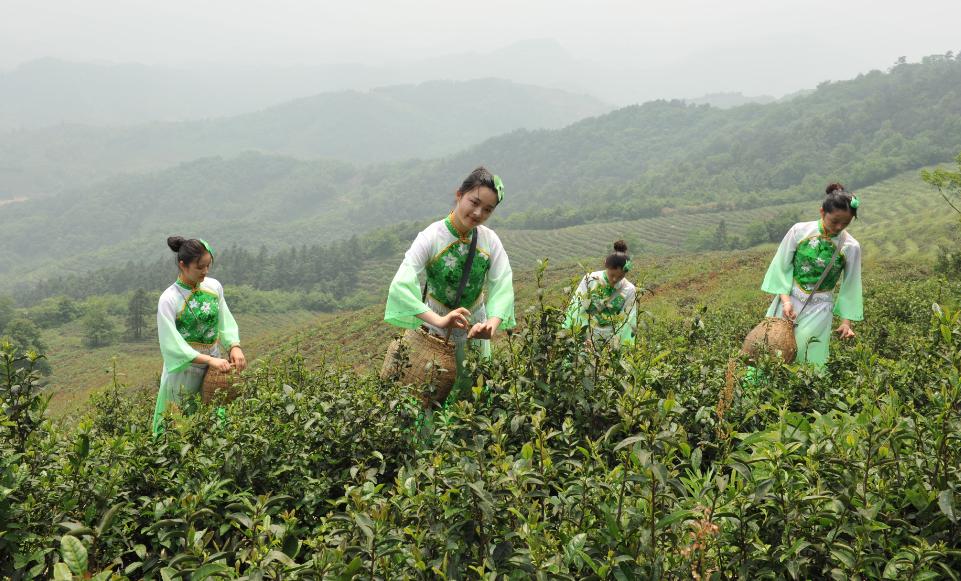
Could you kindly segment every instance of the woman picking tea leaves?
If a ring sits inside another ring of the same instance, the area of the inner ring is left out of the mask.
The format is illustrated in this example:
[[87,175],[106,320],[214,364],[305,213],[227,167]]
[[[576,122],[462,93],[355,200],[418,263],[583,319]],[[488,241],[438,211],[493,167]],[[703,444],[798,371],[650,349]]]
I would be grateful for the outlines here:
[[168,409],[177,409],[199,393],[208,367],[221,372],[242,371],[247,365],[240,343],[238,327],[226,303],[222,284],[206,276],[213,262],[213,251],[205,240],[170,237],[167,241],[169,248],[177,254],[178,277],[159,298],[157,320],[159,341],[164,364],[153,421],[153,432],[161,431],[163,415]]
[[[769,309],[768,316],[783,317],[795,323],[795,336],[797,344],[796,362],[806,362],[821,367],[827,363],[833,316],[837,316],[842,320],[835,331],[843,339],[853,338],[855,334],[851,322],[863,320],[863,308],[861,270],[861,246],[845,229],[857,215],[860,199],[852,193],[845,191],[841,184],[833,183],[828,186],[820,212],[821,220],[795,224],[784,237],[762,283],[762,291],[776,295]],[[840,288],[836,302],[833,291],[840,280]]]
[[[505,248],[494,231],[483,225],[503,200],[503,182],[484,167],[478,167],[467,176],[455,193],[455,207],[445,219],[435,222],[419,233],[409,249],[390,286],[385,313],[385,321],[399,327],[414,329],[424,325],[429,333],[444,339],[449,335],[456,349],[457,379],[448,401],[455,400],[466,382],[463,371],[466,345],[470,342],[477,346],[486,358],[490,353],[489,341],[499,329],[510,329],[515,325],[512,271]],[[463,289],[460,283],[471,254],[472,241],[476,235],[476,245]],[[427,280],[423,293],[418,279],[423,274]]]

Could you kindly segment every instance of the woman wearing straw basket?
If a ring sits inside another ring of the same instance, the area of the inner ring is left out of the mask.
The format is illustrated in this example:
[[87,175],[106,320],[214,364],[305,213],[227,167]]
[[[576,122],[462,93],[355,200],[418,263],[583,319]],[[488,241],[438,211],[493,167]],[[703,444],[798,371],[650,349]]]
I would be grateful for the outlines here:
[[[483,357],[490,355],[490,340],[499,328],[510,329],[515,325],[512,271],[506,251],[495,232],[483,225],[503,199],[503,185],[500,178],[483,167],[478,167],[467,176],[455,193],[455,209],[444,219],[433,223],[419,233],[411,246],[390,285],[385,312],[385,321],[398,327],[415,329],[423,325],[430,334],[443,338],[449,336],[455,347],[457,378],[448,401],[455,401],[467,380],[463,372],[465,349],[469,340],[480,349]],[[417,278],[423,274],[426,278],[426,291],[423,295]],[[476,249],[472,254],[471,245],[476,235]],[[470,267],[466,277],[462,276],[469,261]]]
[[[843,340],[855,337],[851,322],[863,320],[863,308],[861,270],[861,249],[859,243],[845,229],[856,216],[860,201],[858,197],[844,190],[842,185],[834,183],[827,187],[819,221],[796,223],[784,237],[762,283],[762,291],[776,295],[769,309],[768,316],[783,317],[794,322],[797,353],[795,361],[823,367],[828,359],[833,315],[840,317],[841,321],[836,331]],[[840,280],[840,289],[835,303],[833,290]]]
[[596,349],[617,337],[614,347],[633,344],[637,325],[636,296],[636,287],[625,277],[632,267],[626,242],[618,239],[613,245],[614,250],[605,260],[605,270],[594,272],[583,277],[572,297],[568,307],[564,327],[570,329],[590,326],[591,334],[587,341]]
[[[213,251],[205,240],[170,237],[166,241],[171,250],[176,253],[179,272],[177,280],[164,291],[159,300],[157,319],[159,341],[164,364],[153,421],[153,432],[159,433],[164,412],[172,408],[178,408],[185,399],[198,394],[208,367],[224,373],[234,370],[240,371],[246,368],[246,359],[240,346],[238,326],[226,304],[222,284],[206,275],[213,262]],[[228,358],[224,359],[222,353],[227,353]]]

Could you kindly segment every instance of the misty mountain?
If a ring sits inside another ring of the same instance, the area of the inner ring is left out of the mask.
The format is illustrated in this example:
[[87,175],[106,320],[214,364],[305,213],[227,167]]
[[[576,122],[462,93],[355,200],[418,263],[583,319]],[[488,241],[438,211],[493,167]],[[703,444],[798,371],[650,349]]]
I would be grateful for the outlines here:
[[482,78],[499,78],[521,83],[592,94],[594,65],[576,60],[554,40],[545,39],[521,42],[486,53],[470,52],[380,66],[351,63],[304,66],[198,66],[177,68],[137,64],[78,63],[49,58],[24,63],[12,71],[0,72],[0,129],[29,129],[67,123],[103,126],[139,124],[154,121],[181,121],[238,115],[318,93],[352,90],[365,91],[373,88],[438,80],[468,80]]
[[592,97],[494,79],[459,82],[438,81],[360,91],[325,93],[238,116],[176,123],[161,123],[115,128],[68,125],[0,133],[0,193],[34,195],[38,192],[52,192],[118,173],[151,170],[202,157],[233,156],[248,150],[310,158],[330,158],[362,163],[438,157],[462,150],[493,136],[519,129],[559,128],[586,117],[606,112],[610,108]]
[[[650,55],[617,55],[616,62],[594,62],[574,57],[553,38],[525,40],[492,51],[473,51],[376,66],[356,63],[298,66],[197,65],[179,68],[133,64],[74,63],[49,58],[25,63],[12,71],[0,72],[0,130],[37,128],[64,123],[91,125],[126,125],[160,121],[181,121],[237,115],[318,93],[420,83],[433,80],[468,80],[488,77],[591,95],[611,104],[624,106],[661,98],[686,97],[737,90],[750,94],[783,94],[824,80],[821,72],[811,65],[803,66],[807,53],[796,55],[795,64],[808,72],[803,79],[777,74],[783,65],[756,48],[737,45],[718,47],[709,54],[678,55],[669,65],[652,66]],[[863,67],[879,66],[894,54]]]
[[686,99],[685,102],[695,105],[708,105],[722,109],[726,109],[740,106],[748,104],[765,104],[775,102],[776,98],[768,95],[754,96],[748,96],[738,92],[729,92],[725,93],[714,93],[691,99]]
[[750,208],[791,201],[820,199],[827,181],[839,180],[855,190],[904,171],[952,159],[961,149],[961,60],[940,57],[861,75],[852,80],[822,84],[810,94],[767,105],[752,104],[725,110],[675,101],[658,101],[621,109],[556,130],[518,131],[495,137],[455,155],[432,160],[358,166],[335,161],[306,161],[260,154],[201,159],[150,174],[116,178],[52,198],[0,206],[0,272],[9,275],[45,271],[76,272],[110,261],[157,256],[167,234],[202,235],[220,244],[277,247],[342,239],[391,224],[437,218],[452,204],[452,192],[466,173],[483,162],[503,177],[508,193],[492,224],[497,227],[551,228],[589,221],[617,221],[674,212]]

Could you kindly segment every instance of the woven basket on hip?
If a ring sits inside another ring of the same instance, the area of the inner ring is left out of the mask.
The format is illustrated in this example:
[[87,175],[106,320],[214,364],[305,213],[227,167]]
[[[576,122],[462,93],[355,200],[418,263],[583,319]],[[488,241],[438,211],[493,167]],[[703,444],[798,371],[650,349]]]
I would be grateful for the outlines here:
[[394,340],[388,348],[380,375],[382,379],[399,381],[410,384],[427,384],[427,390],[419,396],[425,408],[445,401],[455,383],[457,371],[454,343],[432,335],[422,327],[417,329],[408,329],[401,338]]
[[231,371],[226,373],[207,367],[201,388],[202,399],[204,403],[209,403],[217,399],[221,399],[225,401],[233,401],[239,394],[239,387],[235,373]]
[[779,356],[787,363],[793,363],[797,353],[797,345],[795,337],[793,323],[781,317],[767,317],[751,330],[744,341],[741,351],[751,359],[755,359],[763,352]]
[[[797,347],[793,324],[784,318],[776,317],[766,317],[749,332],[743,343],[740,353],[750,362],[756,361],[762,352],[781,357],[784,362],[792,363],[796,357]],[[717,407],[717,412],[720,419],[724,418],[726,411],[732,406],[736,384],[739,380],[738,364],[739,358],[731,358],[728,364],[725,380],[725,386],[720,394]],[[719,436],[725,438],[720,421],[717,428]]]

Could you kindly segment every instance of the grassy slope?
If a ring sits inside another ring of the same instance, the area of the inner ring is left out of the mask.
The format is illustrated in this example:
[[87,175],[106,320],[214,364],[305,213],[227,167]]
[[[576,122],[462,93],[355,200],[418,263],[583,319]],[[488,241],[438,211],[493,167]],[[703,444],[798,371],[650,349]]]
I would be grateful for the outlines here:
[[[116,356],[117,370],[121,381],[133,388],[157,386],[162,363],[155,338],[139,342],[124,341],[108,346],[91,349],[83,346],[79,320],[62,327],[45,331],[43,338],[49,348],[48,357],[54,373],[49,377],[52,397],[50,408],[54,414],[65,413],[82,405],[89,397],[111,381],[112,360]],[[281,339],[303,327],[321,324],[331,316],[304,311],[296,311],[275,315],[237,315],[238,323],[243,331],[242,338],[248,360],[258,357]]]
[[[633,280],[652,291],[643,297],[644,308],[657,316],[690,316],[698,305],[709,304],[713,308],[732,302],[754,302],[760,312],[768,299],[757,289],[774,245],[733,253],[688,254],[680,251],[687,234],[697,229],[712,229],[724,218],[734,234],[748,224],[774,216],[777,212],[798,211],[815,217],[816,204],[810,203],[715,214],[679,215],[616,223],[585,225],[551,231],[501,231],[502,238],[512,258],[517,283],[519,312],[535,300],[533,270],[541,257],[551,257],[545,279],[549,300],[559,304],[585,268],[595,267],[613,239],[621,237],[640,243]],[[377,304],[355,311],[324,315],[306,312],[238,317],[249,358],[280,356],[295,346],[312,367],[334,361],[360,369],[377,369],[393,329],[382,322],[383,304]],[[863,243],[867,277],[884,276],[886,260],[897,258],[928,264],[936,251],[935,241],[942,239],[957,217],[946,211],[942,200],[917,178],[917,172],[909,172],[859,191],[864,201],[860,218],[850,230]],[[54,371],[52,409],[56,414],[74,409],[109,381],[110,358],[116,355],[123,381],[132,387],[155,385],[161,362],[155,342],[127,343],[91,350],[83,348],[77,323],[45,332]],[[364,286],[384,289],[396,266],[396,259],[371,265],[361,275]]]

